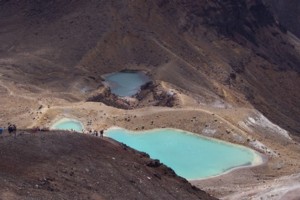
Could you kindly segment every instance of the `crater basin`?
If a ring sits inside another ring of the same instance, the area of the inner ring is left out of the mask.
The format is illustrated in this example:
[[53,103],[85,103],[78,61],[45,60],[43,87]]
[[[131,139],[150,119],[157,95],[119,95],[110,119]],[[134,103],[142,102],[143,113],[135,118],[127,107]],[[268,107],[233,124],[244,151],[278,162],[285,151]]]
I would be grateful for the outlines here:
[[136,71],[120,71],[122,72],[118,72],[105,75],[103,77],[105,80],[105,82],[108,86],[113,94],[114,94],[121,97],[128,97],[132,96],[136,94],[140,91],[141,86],[150,81],[150,79],[147,75],[142,72]]

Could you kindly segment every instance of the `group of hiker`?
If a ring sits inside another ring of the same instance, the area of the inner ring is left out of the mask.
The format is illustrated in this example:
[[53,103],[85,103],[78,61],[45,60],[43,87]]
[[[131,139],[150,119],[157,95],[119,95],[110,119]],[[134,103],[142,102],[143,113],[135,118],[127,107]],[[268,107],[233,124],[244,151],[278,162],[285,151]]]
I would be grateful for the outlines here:
[[104,131],[105,130],[100,130],[99,132],[96,130],[92,131],[92,130],[87,131],[83,130],[82,132],[86,134],[89,134],[97,137],[101,136],[99,137],[103,137]]
[[[9,134],[12,135],[13,134],[16,138],[17,134],[16,136],[17,132],[17,128],[15,124],[10,124],[9,122],[8,127],[7,129]],[[1,127],[0,128],[0,135],[2,135],[5,129]]]
[[[87,130],[82,130],[83,133],[92,135],[98,137],[103,137],[104,131],[105,130],[96,131],[98,130],[93,130],[85,131]],[[15,124],[10,124],[9,122],[7,129],[7,130],[10,135],[14,135],[16,138],[17,134],[17,128]],[[5,128],[0,127],[0,134],[1,136],[4,132]],[[35,130],[41,131],[43,129],[37,128],[32,129]]]

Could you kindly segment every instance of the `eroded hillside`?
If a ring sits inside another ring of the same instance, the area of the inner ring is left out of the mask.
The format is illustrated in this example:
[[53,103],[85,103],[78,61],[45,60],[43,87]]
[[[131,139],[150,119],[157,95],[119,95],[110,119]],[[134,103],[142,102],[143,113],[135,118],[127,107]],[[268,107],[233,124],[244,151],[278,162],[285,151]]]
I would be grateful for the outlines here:
[[[299,78],[299,41],[283,31],[261,1],[184,1],[167,0],[147,1],[61,1],[29,1],[17,2],[13,1],[1,1],[1,15],[0,22],[2,29],[0,37],[1,43],[1,81],[18,83],[34,94],[46,91],[55,92],[54,96],[72,101],[84,100],[89,95],[81,91],[92,91],[101,85],[101,74],[128,68],[133,69],[143,69],[149,71],[155,79],[171,83],[202,103],[226,102],[232,105],[243,106],[253,106],[261,111],[278,124],[289,130],[295,135],[299,134]],[[59,96],[64,91],[64,97]]]

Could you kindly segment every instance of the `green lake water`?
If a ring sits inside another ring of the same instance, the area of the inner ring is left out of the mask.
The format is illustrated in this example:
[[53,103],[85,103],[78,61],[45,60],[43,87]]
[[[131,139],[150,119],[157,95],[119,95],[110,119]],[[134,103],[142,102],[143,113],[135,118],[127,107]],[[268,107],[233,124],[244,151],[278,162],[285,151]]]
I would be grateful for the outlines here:
[[82,132],[83,127],[81,123],[79,121],[71,119],[63,119],[61,120],[60,120],[53,125],[52,124],[51,129],[60,130],[69,130],[69,131],[73,130],[78,132]]
[[129,146],[137,150],[148,153],[152,159],[158,159],[163,163],[173,169],[178,175],[188,179],[201,179],[219,175],[230,170],[231,169],[242,166],[249,166],[258,164],[262,162],[262,158],[255,151],[248,148],[214,139],[204,137],[188,132],[175,129],[153,129],[153,130],[137,132],[119,128],[113,128],[106,131],[105,135]]

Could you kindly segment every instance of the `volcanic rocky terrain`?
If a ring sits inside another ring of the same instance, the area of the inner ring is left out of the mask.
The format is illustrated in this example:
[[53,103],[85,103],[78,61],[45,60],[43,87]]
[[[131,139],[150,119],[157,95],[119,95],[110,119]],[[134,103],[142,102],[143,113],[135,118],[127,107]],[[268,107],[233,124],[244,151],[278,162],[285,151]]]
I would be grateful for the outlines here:
[[[299,1],[243,0],[206,1],[202,0],[126,0],[122,1],[90,0],[50,0],[46,1],[26,0],[0,0],[0,126],[7,127],[8,123],[13,123],[22,129],[31,129],[35,127],[49,128],[54,121],[64,117],[74,118],[81,121],[87,129],[103,129],[115,126],[136,130],[170,127],[177,128],[243,145],[259,151],[265,158],[265,164],[254,168],[238,170],[216,178],[191,182],[195,186],[221,199],[279,199],[299,193],[300,154],[300,78]],[[112,199],[173,199],[212,198],[169,172],[165,167],[152,168],[146,165],[150,160],[144,156],[110,141],[78,134],[53,133],[34,134],[26,131],[15,139],[6,135],[0,139],[1,198],[6,199],[38,199],[54,197],[65,199]],[[130,98],[120,98],[112,94],[103,82],[103,75],[124,70],[141,70],[151,77],[152,83],[143,86],[141,92]],[[134,171],[135,166],[140,171],[141,179]],[[87,162],[88,167],[84,167],[83,162]]]

